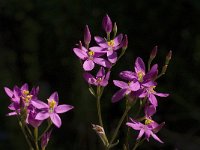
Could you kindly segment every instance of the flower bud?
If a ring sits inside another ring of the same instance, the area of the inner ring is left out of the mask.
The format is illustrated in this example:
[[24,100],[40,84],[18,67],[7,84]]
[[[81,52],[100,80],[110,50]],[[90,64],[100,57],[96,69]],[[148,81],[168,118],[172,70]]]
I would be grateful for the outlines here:
[[112,30],[112,22],[109,16],[107,14],[103,19],[102,23],[103,29],[104,29],[106,33],[110,33]]
[[80,40],[78,45],[81,50],[82,48],[82,42]]
[[164,65],[162,68],[161,74],[165,74],[167,69],[168,65]]
[[122,49],[127,49],[128,45],[128,37],[125,33],[124,37]]
[[86,25],[84,32],[84,42],[86,46],[89,45],[89,44],[91,40],[91,35],[88,25]]
[[43,133],[45,134],[43,135],[41,141],[41,145],[42,149],[45,149],[48,144],[51,134],[52,130],[48,131],[50,132]]
[[152,60],[156,57],[157,53],[157,46],[155,46],[152,50],[150,56],[151,61]]
[[166,56],[166,59],[165,64],[168,65],[170,60],[171,60],[172,55],[172,51],[170,50]]
[[113,29],[114,37],[116,36],[117,32],[117,25],[115,21]]
[[93,130],[96,130],[94,131],[98,134],[105,146],[108,146],[109,144],[109,143],[104,130],[102,126],[101,128],[101,126],[92,124]]

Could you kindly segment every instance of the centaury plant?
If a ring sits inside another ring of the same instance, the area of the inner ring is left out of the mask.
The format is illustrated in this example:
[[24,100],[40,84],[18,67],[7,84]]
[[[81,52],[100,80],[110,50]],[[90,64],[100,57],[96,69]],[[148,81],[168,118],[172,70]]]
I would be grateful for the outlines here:
[[[11,116],[16,116],[18,120],[19,125],[22,131],[29,146],[30,150],[45,150],[46,146],[48,145],[49,139],[50,139],[53,125],[54,125],[59,128],[61,127],[61,119],[58,114],[67,112],[68,111],[74,108],[72,107],[74,106],[64,104],[60,105],[58,105],[58,100],[59,100],[57,91],[56,93],[55,91],[47,100],[47,104],[42,101],[38,99],[38,97],[39,87],[33,87],[31,91],[29,91],[28,84],[24,84],[21,88],[17,86],[14,86],[13,90],[10,89],[6,87],[4,88],[6,93],[9,97],[11,101],[11,104],[7,107],[12,111],[6,115]],[[46,120],[47,124],[46,129],[40,133],[39,126],[40,128],[41,124]]]
[[[92,127],[100,138],[104,146],[105,150],[108,150],[114,147],[119,143],[119,139],[117,139],[118,134],[122,125],[126,118],[128,122],[124,124],[127,125],[127,139],[130,133],[130,128],[134,130],[139,132],[138,136],[134,145],[129,144],[128,140],[124,143],[123,150],[130,150],[132,145],[132,150],[134,150],[146,140],[149,141],[150,137],[163,144],[163,141],[155,134],[163,127],[164,123],[159,124],[152,119],[156,112],[156,108],[158,107],[158,101],[156,97],[166,97],[170,94],[156,92],[155,89],[158,85],[156,80],[165,74],[168,65],[172,54],[172,50],[167,54],[165,62],[160,73],[159,73],[157,64],[152,64],[153,59],[156,57],[157,51],[157,46],[154,47],[151,53],[148,61],[147,68],[142,58],[138,57],[136,58],[133,71],[128,70],[120,72],[119,76],[123,80],[113,80],[114,85],[120,88],[112,97],[111,100],[113,103],[120,102],[120,100],[125,99],[126,106],[123,114],[115,128],[109,139],[108,140],[108,135],[105,129],[102,117],[101,108],[101,98],[104,93],[104,88],[108,85],[110,76],[113,68],[124,54],[128,46],[128,38],[126,34],[117,34],[117,24],[115,23],[113,24],[109,16],[107,14],[103,19],[102,26],[106,34],[106,37],[94,36],[94,38],[96,45],[89,46],[92,38],[88,25],[86,25],[84,32],[84,46],[80,40],[77,48],[73,48],[74,53],[79,57],[83,66],[84,72],[83,76],[88,84],[90,93],[96,98],[96,102],[99,122],[96,124],[92,124]],[[130,113],[133,108],[137,113],[132,114]],[[98,70],[97,75],[93,75],[96,70]],[[136,104],[139,104],[139,107],[136,107]]]

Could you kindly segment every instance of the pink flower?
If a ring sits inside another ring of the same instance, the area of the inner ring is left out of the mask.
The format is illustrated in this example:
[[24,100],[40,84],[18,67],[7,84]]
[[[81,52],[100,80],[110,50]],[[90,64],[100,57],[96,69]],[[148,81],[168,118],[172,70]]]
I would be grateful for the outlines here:
[[37,100],[36,100],[32,102],[33,106],[40,110],[42,110],[36,115],[35,119],[40,120],[44,120],[50,117],[51,120],[53,124],[59,128],[60,127],[62,123],[60,118],[58,114],[67,112],[68,111],[74,108],[72,107],[74,106],[64,104],[62,105],[58,105],[58,101],[59,99],[58,94],[59,93],[55,92],[49,97],[48,102],[48,104],[44,103],[44,102]]
[[74,48],[73,50],[76,55],[82,60],[84,61],[83,65],[83,69],[86,71],[90,71],[94,68],[95,64],[95,63],[107,68],[110,68],[111,66],[110,62],[109,62],[103,58],[98,58],[100,57],[105,54],[103,53],[93,51],[99,49],[98,47],[93,47],[89,48],[89,50],[87,49],[83,46],[80,47],[82,48]]

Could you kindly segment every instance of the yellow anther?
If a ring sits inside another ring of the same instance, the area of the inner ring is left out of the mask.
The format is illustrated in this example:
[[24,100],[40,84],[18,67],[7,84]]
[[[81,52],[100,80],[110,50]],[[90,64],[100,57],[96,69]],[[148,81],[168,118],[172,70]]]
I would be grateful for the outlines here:
[[51,110],[52,109],[55,107],[56,103],[57,102],[53,99],[49,100],[48,98],[48,104]]
[[107,42],[108,46],[109,46],[113,47],[115,43],[114,40],[111,40]]
[[88,52],[89,56],[93,56],[95,53],[92,51],[90,51]]
[[155,91],[154,90],[156,86],[151,86],[150,88],[149,86],[149,91],[150,93],[154,93]]
[[24,90],[22,91],[23,95],[28,95],[29,93],[29,91],[28,90]]
[[154,122],[153,120],[147,118],[146,120],[145,118],[145,125],[148,125]]
[[140,82],[143,82],[144,73],[141,71],[140,71],[137,73],[138,79]]
[[97,81],[98,83],[102,81],[102,78],[97,78]]

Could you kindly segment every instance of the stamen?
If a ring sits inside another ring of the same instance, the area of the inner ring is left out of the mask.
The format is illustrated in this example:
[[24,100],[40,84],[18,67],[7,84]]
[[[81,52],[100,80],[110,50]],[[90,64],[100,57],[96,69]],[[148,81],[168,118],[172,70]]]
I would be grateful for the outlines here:
[[53,112],[54,108],[56,104],[56,101],[53,99],[49,100],[51,99],[47,99],[48,101],[49,108],[49,112]]
[[141,71],[140,71],[137,73],[138,79],[140,82],[143,82],[144,73]]
[[145,125],[148,125],[154,122],[154,121],[148,118],[146,118],[145,123]]
[[107,42],[108,46],[113,47],[115,43],[114,40],[111,40]]

